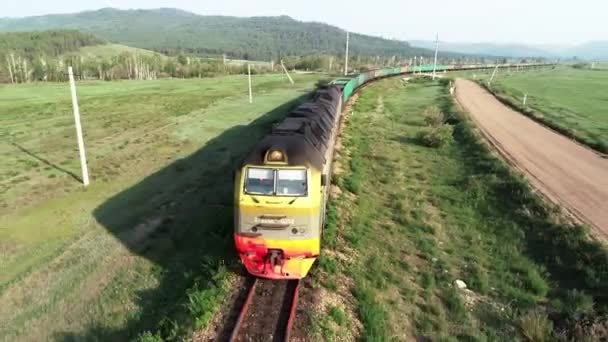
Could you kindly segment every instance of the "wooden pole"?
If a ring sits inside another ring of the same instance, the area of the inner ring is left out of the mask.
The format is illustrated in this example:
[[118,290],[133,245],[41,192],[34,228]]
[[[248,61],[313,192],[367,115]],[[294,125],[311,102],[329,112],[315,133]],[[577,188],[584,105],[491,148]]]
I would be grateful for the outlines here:
[[83,138],[82,129],[79,110],[75,84],[72,67],[70,66],[68,69],[69,78],[71,90],[71,94],[73,105],[73,109],[78,143],[82,174],[83,183],[85,187],[89,185],[89,178],[86,157],[85,148]]
[[288,72],[283,63],[283,60],[281,60],[281,66],[284,72],[287,76],[291,84],[293,85],[294,83],[293,79],[291,77]]
[[438,51],[438,47],[439,43],[438,39],[438,35],[437,33],[436,40],[435,50],[434,59],[434,65],[433,70],[432,79],[435,80],[436,74],[437,59]]
[[490,86],[492,82],[495,77],[497,71],[498,65],[498,63],[495,67],[490,79],[488,82],[488,86]]
[[346,46],[345,59],[344,76],[347,76],[348,72],[348,63],[349,45],[349,33],[347,30],[346,41]]
[[251,68],[249,63],[248,66],[248,70],[249,94],[249,103],[251,104],[253,102],[252,93],[252,89],[251,72]]

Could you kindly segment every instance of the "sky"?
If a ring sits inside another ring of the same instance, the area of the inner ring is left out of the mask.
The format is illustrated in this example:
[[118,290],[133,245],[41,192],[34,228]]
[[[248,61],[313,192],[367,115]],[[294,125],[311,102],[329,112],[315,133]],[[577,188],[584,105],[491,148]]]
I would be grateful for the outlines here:
[[458,42],[483,42],[568,45],[594,40],[608,40],[608,27],[605,23],[605,17],[608,12],[608,1],[604,0],[442,0],[427,1],[397,0],[350,1],[332,0],[281,1],[277,0],[178,0],[174,1],[156,0],[2,0],[5,4],[0,12],[0,17],[18,17],[56,13],[68,13],[110,7],[125,9],[170,7],[182,9],[203,15],[258,16],[288,15],[298,20],[324,22],[350,31],[403,40],[433,40],[437,33],[441,41]]

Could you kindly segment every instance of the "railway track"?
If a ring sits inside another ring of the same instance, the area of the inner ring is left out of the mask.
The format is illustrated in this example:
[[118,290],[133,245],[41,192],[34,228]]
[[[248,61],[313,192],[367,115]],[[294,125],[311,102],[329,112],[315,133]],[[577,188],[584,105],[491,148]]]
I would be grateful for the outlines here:
[[299,294],[299,280],[281,281],[265,280],[252,277],[248,284],[246,295],[228,340],[232,342],[257,341],[289,341],[290,333],[294,318]]

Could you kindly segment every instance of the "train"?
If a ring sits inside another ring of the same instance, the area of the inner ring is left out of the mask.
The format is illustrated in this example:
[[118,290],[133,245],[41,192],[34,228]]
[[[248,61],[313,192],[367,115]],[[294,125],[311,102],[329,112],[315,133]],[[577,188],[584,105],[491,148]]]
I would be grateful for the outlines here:
[[289,112],[284,120],[274,125],[271,132],[255,145],[234,174],[234,242],[241,261],[249,274],[257,277],[277,280],[300,279],[306,276],[321,252],[321,242],[329,195],[334,147],[338,132],[343,106],[357,90],[366,83],[382,78],[415,73],[463,70],[532,67],[540,64],[489,65],[437,65],[408,66],[375,70],[335,79],[327,86],[317,90],[310,98]]

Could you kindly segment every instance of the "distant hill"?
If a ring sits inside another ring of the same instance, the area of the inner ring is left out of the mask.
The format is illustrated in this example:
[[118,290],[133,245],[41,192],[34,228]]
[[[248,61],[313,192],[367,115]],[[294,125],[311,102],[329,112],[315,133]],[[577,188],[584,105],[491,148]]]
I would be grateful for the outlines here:
[[[545,50],[521,44],[505,44],[483,43],[461,43],[441,42],[440,47],[441,51],[459,52],[460,53],[507,57],[551,57],[551,53]],[[430,48],[435,46],[435,42],[431,41],[426,41],[414,40],[409,42],[413,46],[425,48]]]
[[[230,57],[259,60],[276,59],[281,56],[307,55],[320,53],[338,55],[343,53],[345,42],[345,31],[337,27],[321,23],[297,21],[288,16],[270,17],[252,17],[248,18],[221,16],[203,16],[176,9],[132,10],[121,10],[109,8],[71,14],[50,15],[22,18],[8,18],[0,19],[0,31],[13,31],[59,29],[76,29],[93,34],[111,42],[172,54],[183,53],[203,55],[220,55],[225,53]],[[390,40],[359,34],[351,34],[350,53],[354,56],[396,56],[408,57],[419,55],[431,56],[433,51],[411,47],[407,42]]]
[[580,58],[602,60],[608,60],[608,41],[591,41],[566,50],[565,53],[570,56],[576,56]]
[[70,52],[76,51],[83,47],[88,46],[104,44],[104,41],[90,34],[80,32],[73,30],[52,30],[54,31],[32,32],[18,32],[0,33],[0,56],[11,53],[16,54],[22,57],[57,56]]
[[[536,46],[521,44],[472,43],[461,43],[441,42],[440,47],[441,51],[447,51],[468,54],[473,54],[510,57],[523,57],[530,58],[534,57],[553,58],[571,58],[576,57],[584,59],[597,59],[608,60],[608,41],[594,41],[575,46],[558,46],[542,45]],[[423,41],[415,40],[409,42],[413,46],[424,48],[433,48],[435,43],[431,41]]]

